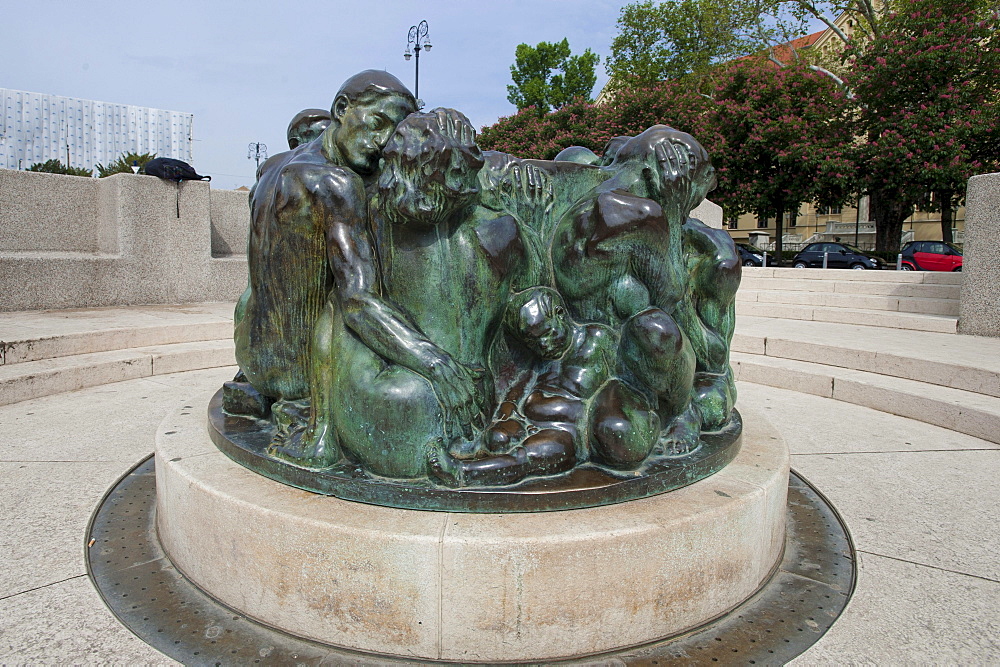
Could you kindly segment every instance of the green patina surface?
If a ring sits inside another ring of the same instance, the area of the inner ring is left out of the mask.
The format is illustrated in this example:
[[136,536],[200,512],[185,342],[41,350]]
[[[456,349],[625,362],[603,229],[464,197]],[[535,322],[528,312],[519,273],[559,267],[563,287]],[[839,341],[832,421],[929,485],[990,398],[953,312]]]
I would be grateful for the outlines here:
[[[480,151],[466,116],[449,108],[416,114],[413,97],[399,81],[385,72],[367,71],[349,79],[335,98],[328,127],[318,136],[262,164],[251,198],[248,288],[237,307],[235,335],[241,374],[225,388],[213,438],[232,458],[271,477],[318,492],[406,507],[449,510],[474,501],[445,499],[502,496],[501,511],[553,508],[504,489],[578,488],[580,479],[602,480],[607,503],[668,490],[711,474],[735,456],[741,430],[728,354],[741,266],[729,236],[687,216],[716,184],[706,151],[690,136],[662,125],[613,142],[601,158],[580,148],[551,163]],[[602,493],[589,489],[577,504],[595,504]],[[412,499],[404,503],[386,500],[401,493]]]

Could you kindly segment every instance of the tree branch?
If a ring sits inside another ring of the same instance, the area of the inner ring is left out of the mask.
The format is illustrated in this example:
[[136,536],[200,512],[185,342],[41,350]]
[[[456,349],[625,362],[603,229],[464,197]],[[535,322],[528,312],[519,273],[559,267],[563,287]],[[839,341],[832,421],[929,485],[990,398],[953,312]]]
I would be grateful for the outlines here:
[[818,72],[827,76],[833,80],[839,87],[846,91],[846,98],[853,100],[855,97],[854,93],[848,88],[846,83],[839,77],[825,68],[815,65],[810,65],[809,68],[814,71]]
[[874,6],[871,0],[857,0],[859,9],[859,11],[866,20],[871,31],[872,37],[877,37],[880,33],[877,24],[877,14]]
[[807,10],[815,17],[821,21],[839,38],[846,44],[850,43],[850,38],[830,19],[818,8],[816,4],[807,0],[798,0],[800,6]]

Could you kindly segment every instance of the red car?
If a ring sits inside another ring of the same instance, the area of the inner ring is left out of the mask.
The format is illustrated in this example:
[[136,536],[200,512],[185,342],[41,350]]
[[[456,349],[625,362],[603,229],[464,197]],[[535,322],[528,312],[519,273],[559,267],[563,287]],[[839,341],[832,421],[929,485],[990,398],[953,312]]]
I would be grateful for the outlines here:
[[906,244],[902,250],[902,262],[901,269],[908,271],[918,270],[933,271],[961,271],[964,259],[961,250],[954,246],[940,241],[913,241]]

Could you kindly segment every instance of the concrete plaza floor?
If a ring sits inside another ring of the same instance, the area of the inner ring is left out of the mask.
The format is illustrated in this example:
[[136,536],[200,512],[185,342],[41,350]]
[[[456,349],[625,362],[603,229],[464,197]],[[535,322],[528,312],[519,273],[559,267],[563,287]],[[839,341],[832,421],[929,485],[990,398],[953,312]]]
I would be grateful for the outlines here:
[[[859,554],[858,587],[845,613],[815,646],[797,659],[795,664],[1000,664],[1000,531],[995,530],[1000,508],[1000,445],[928,424],[828,398],[741,382],[739,404],[761,406],[791,447],[793,468],[820,489],[843,515]],[[153,434],[165,412],[232,377],[232,366],[139,378],[0,406],[0,664],[174,664],[126,630],[107,610],[88,579],[84,563],[85,532],[89,518],[105,492],[126,470],[152,452]]]

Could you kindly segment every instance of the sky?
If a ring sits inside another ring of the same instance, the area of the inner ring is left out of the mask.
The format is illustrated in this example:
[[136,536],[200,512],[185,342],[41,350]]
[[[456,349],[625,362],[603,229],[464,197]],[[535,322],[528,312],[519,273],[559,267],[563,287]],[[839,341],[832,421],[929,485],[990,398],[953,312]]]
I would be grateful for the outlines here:
[[478,129],[517,111],[506,99],[516,45],[568,39],[574,55],[588,47],[601,57],[594,97],[607,80],[604,66],[621,8],[628,0],[428,0],[424,3],[381,0],[364,2],[279,0],[138,2],[128,1],[1,0],[3,53],[0,63],[0,87],[42,93],[194,113],[194,166],[199,173],[211,175],[213,188],[231,189],[254,184],[255,162],[247,157],[249,143],[264,142],[271,156],[288,148],[284,133],[291,118],[303,108],[329,108],[343,80],[366,68],[386,69],[413,89],[415,60],[403,60],[409,27],[427,19],[432,50],[420,54],[420,95],[428,109],[444,105],[464,112]]

